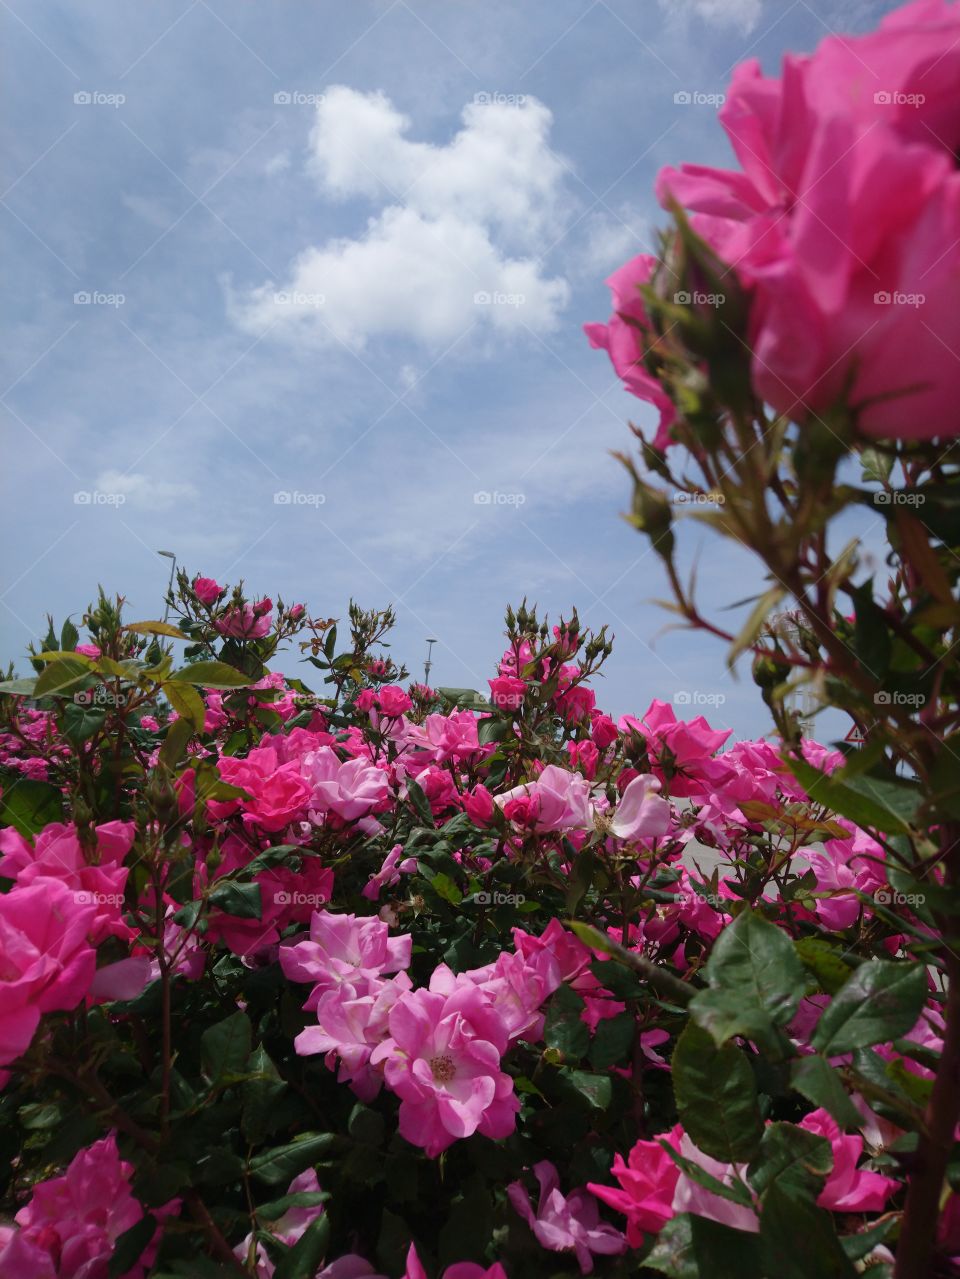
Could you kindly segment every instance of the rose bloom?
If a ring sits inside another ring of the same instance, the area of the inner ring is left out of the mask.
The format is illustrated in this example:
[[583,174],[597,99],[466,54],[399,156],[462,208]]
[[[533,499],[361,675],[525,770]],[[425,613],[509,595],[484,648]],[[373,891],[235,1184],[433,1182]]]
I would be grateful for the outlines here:
[[232,606],[225,611],[223,615],[214,622],[215,629],[224,636],[241,639],[251,639],[262,638],[270,632],[272,621],[269,608],[263,611],[261,605],[270,601],[262,601],[260,605],[251,606],[248,602],[240,608]]
[[201,603],[208,606],[214,603],[224,589],[214,579],[197,576],[193,582],[193,589],[194,593]]
[[960,309],[955,305],[960,262],[960,176],[956,160],[960,137],[960,7],[940,0],[919,0],[885,16],[877,30],[860,36],[830,35],[811,56],[787,55],[781,78],[765,77],[755,58],[739,65],[719,116],[741,167],[736,171],[691,164],[661,172],[657,186],[661,202],[675,201],[694,212],[693,225],[750,292],[749,343],[755,390],[778,411],[800,422],[828,413],[841,399],[853,410],[858,428],[869,436],[920,439],[959,434]]
[[501,675],[496,678],[488,681],[490,687],[492,704],[500,709],[509,710],[518,710],[522,705],[527,686],[526,681],[517,677],[509,675]]

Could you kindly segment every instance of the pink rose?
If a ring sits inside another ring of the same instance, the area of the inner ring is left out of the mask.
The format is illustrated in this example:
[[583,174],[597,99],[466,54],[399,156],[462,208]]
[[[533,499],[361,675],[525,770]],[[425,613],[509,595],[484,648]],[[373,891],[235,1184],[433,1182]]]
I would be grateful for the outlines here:
[[832,1211],[850,1213],[881,1212],[892,1193],[898,1189],[898,1182],[871,1171],[858,1170],[856,1165],[863,1152],[863,1138],[858,1134],[844,1134],[830,1115],[824,1109],[817,1109],[800,1121],[799,1127],[825,1138],[830,1142],[833,1156],[833,1167],[817,1200],[818,1205]]
[[757,393],[777,410],[799,421],[827,413],[840,398],[852,407],[861,430],[871,436],[923,439],[959,433],[960,362],[948,354],[960,350],[960,316],[954,302],[960,259],[960,178],[955,161],[960,132],[960,102],[954,90],[960,70],[960,9],[937,0],[919,0],[885,17],[876,31],[860,36],[830,36],[808,57],[787,56],[780,79],[764,77],[755,59],[738,67],[720,117],[743,171],[692,165],[662,171],[657,188],[662,202],[674,199],[698,215],[692,222],[751,293],[748,339],[753,354],[752,375]]
[[490,687],[492,704],[501,710],[519,710],[522,705],[527,686],[526,681],[511,675],[501,675],[488,682]]
[[[245,639],[262,638],[270,632],[272,621],[270,614],[270,601],[263,601],[259,605],[251,606],[248,602],[241,607],[231,606],[214,622],[215,629],[221,634],[230,638]],[[269,606],[265,611],[261,606],[265,603]]]
[[397,686],[385,686],[376,694],[380,712],[387,717],[398,717],[413,708],[412,700],[405,690]]
[[656,407],[661,415],[654,445],[664,451],[672,442],[669,429],[676,416],[675,407],[660,382],[647,371],[643,364],[639,330],[649,329],[649,323],[639,286],[648,283],[658,260],[650,255],[638,255],[619,269],[605,281],[612,292],[614,312],[607,324],[585,324],[584,329],[592,348],[607,350],[617,375],[621,378],[627,391]]
[[593,1271],[593,1255],[619,1255],[626,1251],[627,1241],[622,1233],[600,1219],[597,1201],[586,1188],[576,1189],[566,1196],[559,1191],[559,1178],[555,1166],[546,1160],[534,1165],[533,1171],[540,1185],[538,1208],[534,1214],[528,1190],[518,1180],[507,1187],[508,1198],[515,1211],[525,1220],[541,1246],[555,1252],[574,1251],[583,1274]]
[[212,605],[224,590],[214,579],[197,576],[193,582],[193,591],[200,602],[207,606]]
[[0,1064],[9,1064],[28,1048],[43,1013],[75,1008],[87,994],[94,975],[97,955],[86,939],[97,913],[97,905],[78,902],[77,895],[57,879],[45,879],[28,887],[15,887],[0,900]]

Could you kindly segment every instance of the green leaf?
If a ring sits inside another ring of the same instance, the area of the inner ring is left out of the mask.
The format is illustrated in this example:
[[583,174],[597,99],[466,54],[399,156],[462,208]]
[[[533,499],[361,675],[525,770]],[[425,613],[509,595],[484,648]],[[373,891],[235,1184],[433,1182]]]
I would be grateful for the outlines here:
[[327,1202],[331,1197],[330,1192],[296,1192],[285,1195],[257,1207],[256,1214],[261,1221],[268,1222],[274,1222],[278,1220],[291,1208],[310,1208],[320,1206]]
[[[251,1144],[259,1144],[276,1128],[277,1104],[287,1091],[287,1085],[280,1076],[273,1062],[261,1044],[251,1054],[247,1063],[247,1070],[251,1077],[241,1085],[242,1112],[241,1127],[243,1134]],[[267,1209],[258,1210],[263,1216],[268,1216]],[[275,1215],[280,1216],[285,1209],[281,1208]]]
[[723,930],[714,945],[706,970],[709,989],[698,992],[691,1001],[690,1010],[699,1025],[710,1031],[719,1046],[736,1034],[755,1039],[769,1037],[773,1026],[785,1025],[795,1013],[803,994],[804,984],[803,968],[788,935],[757,913],[745,911]]
[[61,631],[60,642],[60,647],[61,651],[74,651],[79,640],[79,631],[69,618],[64,621]]
[[250,676],[223,662],[212,660],[203,660],[191,664],[176,671],[170,676],[170,680],[213,689],[231,689],[245,687],[256,681]]
[[132,1226],[117,1237],[109,1260],[107,1273],[110,1279],[114,1279],[127,1274],[132,1270],[152,1240],[157,1228],[157,1220],[151,1213],[147,1213]]
[[855,1272],[840,1243],[830,1213],[798,1197],[787,1187],[774,1182],[761,1199],[760,1242],[765,1274],[786,1279],[855,1279]]
[[129,623],[123,626],[122,630],[144,635],[163,636],[180,640],[184,640],[189,637],[182,631],[166,622],[157,620],[145,620]]
[[423,790],[416,781],[408,777],[406,781],[407,795],[414,809],[425,825],[431,828],[435,828],[435,822],[430,804]]
[[672,1161],[696,1184],[718,1196],[745,1207],[753,1208],[753,1199],[748,1190],[740,1181],[734,1180],[727,1184],[711,1174],[693,1160],[681,1155],[666,1140],[661,1140],[659,1144]]
[[63,708],[63,733],[73,744],[78,746],[93,737],[102,727],[106,720],[107,713],[105,709],[87,704],[68,702]]
[[907,783],[898,786],[862,776],[843,778],[842,774],[828,775],[792,755],[787,755],[784,760],[812,800],[827,807],[861,826],[892,834],[909,833],[911,826],[904,814],[915,812],[919,799],[919,792]]
[[708,1219],[688,1214],[681,1214],[668,1221],[659,1233],[655,1247],[643,1262],[643,1266],[671,1279],[763,1279],[760,1266],[757,1235],[736,1230]]
[[251,1051],[252,1030],[250,1020],[244,1012],[237,1011],[218,1023],[208,1028],[201,1037],[201,1059],[204,1075],[214,1084],[225,1078],[241,1076],[247,1073],[245,1067]]
[[862,1117],[846,1093],[838,1073],[823,1057],[817,1054],[801,1056],[792,1064],[790,1082],[792,1088],[816,1106],[827,1110],[840,1126],[845,1129],[860,1127]]
[[833,1056],[887,1041],[904,1034],[914,1026],[922,1010],[927,994],[926,968],[920,962],[893,962],[874,959],[862,965],[847,982],[821,1015],[811,1042],[813,1047],[827,1056]]
[[633,1046],[637,1027],[634,1015],[629,1012],[624,1012],[611,1019],[604,1019],[598,1023],[589,1052],[590,1063],[596,1070],[603,1070],[625,1061]]
[[75,656],[70,656],[49,661],[37,679],[34,689],[34,696],[38,698],[49,695],[66,696],[78,692],[91,673],[89,659]]
[[335,1145],[337,1139],[334,1134],[307,1134],[297,1141],[263,1151],[250,1160],[249,1171],[252,1176],[268,1184],[286,1186],[295,1177],[313,1165]]
[[217,907],[227,914],[235,917],[260,920],[262,916],[262,904],[261,885],[257,883],[239,883],[228,879],[213,889],[208,898],[210,904]]
[[755,643],[759,636],[770,611],[780,603],[786,593],[784,587],[776,586],[766,591],[756,603],[739,635],[729,649],[726,660],[727,667],[732,668],[741,654]]
[[578,1098],[583,1098],[592,1109],[606,1110],[612,1101],[612,1081],[610,1075],[605,1073],[600,1074],[587,1071],[564,1068],[561,1072],[564,1083],[571,1088]]
[[0,682],[0,694],[35,697],[36,678],[30,678],[18,678]]
[[762,1133],[754,1075],[744,1053],[730,1042],[719,1047],[710,1033],[691,1020],[678,1040],[672,1059],[673,1084],[679,1117],[694,1144],[708,1156],[730,1163],[748,1162],[756,1153]]
[[854,969],[842,958],[840,949],[822,938],[806,937],[793,942],[794,947],[802,963],[814,977],[822,990],[831,995],[836,994],[849,978]]
[[188,719],[180,718],[172,723],[167,729],[159,755],[160,762],[171,770],[182,758],[188,744],[194,735],[194,730]]
[[329,1243],[330,1231],[330,1223],[327,1215],[323,1214],[311,1222],[303,1234],[281,1259],[278,1263],[274,1272],[274,1279],[313,1279],[323,1260]]
[[0,824],[13,827],[26,837],[31,838],[40,832],[46,825],[63,820],[63,797],[59,789],[49,783],[29,778],[9,770],[3,770],[0,780],[3,789],[0,795]]
[[172,678],[163,682],[161,686],[163,692],[180,718],[188,722],[194,731],[202,732],[204,728],[206,709],[202,696],[193,686]]
[[758,1194],[762,1194],[775,1184],[789,1194],[814,1201],[833,1166],[832,1146],[825,1138],[790,1123],[774,1122],[765,1127],[758,1154],[747,1170],[748,1180]]
[[873,579],[871,578],[850,591],[855,611],[855,626],[852,646],[856,655],[864,667],[878,682],[883,680],[889,668],[892,650],[892,640],[886,616],[873,600]]
[[547,1004],[544,1039],[546,1045],[562,1054],[564,1061],[577,1061],[586,1055],[589,1048],[589,1028],[580,1018],[585,1005],[584,1000],[567,985],[562,985]]

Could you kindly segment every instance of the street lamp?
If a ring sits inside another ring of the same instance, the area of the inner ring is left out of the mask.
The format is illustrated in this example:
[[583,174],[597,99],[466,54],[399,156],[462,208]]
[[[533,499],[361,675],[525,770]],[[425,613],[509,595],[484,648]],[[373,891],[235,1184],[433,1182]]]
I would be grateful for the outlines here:
[[174,552],[164,550],[160,550],[156,553],[162,557],[171,559],[171,568],[167,591],[166,603],[163,620],[164,622],[168,621],[170,605],[170,596],[172,589],[176,567],[176,556]]
[[427,656],[425,661],[424,676],[424,684],[429,688],[429,676],[432,665],[432,646],[438,641],[433,638],[427,638],[428,650]]

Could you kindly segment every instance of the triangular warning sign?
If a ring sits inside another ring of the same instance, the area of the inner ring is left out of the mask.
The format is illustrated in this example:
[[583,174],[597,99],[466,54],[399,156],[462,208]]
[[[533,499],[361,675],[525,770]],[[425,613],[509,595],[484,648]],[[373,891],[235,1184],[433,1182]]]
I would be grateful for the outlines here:
[[856,723],[849,731],[844,740],[847,743],[862,745],[866,742],[867,738],[863,730]]

